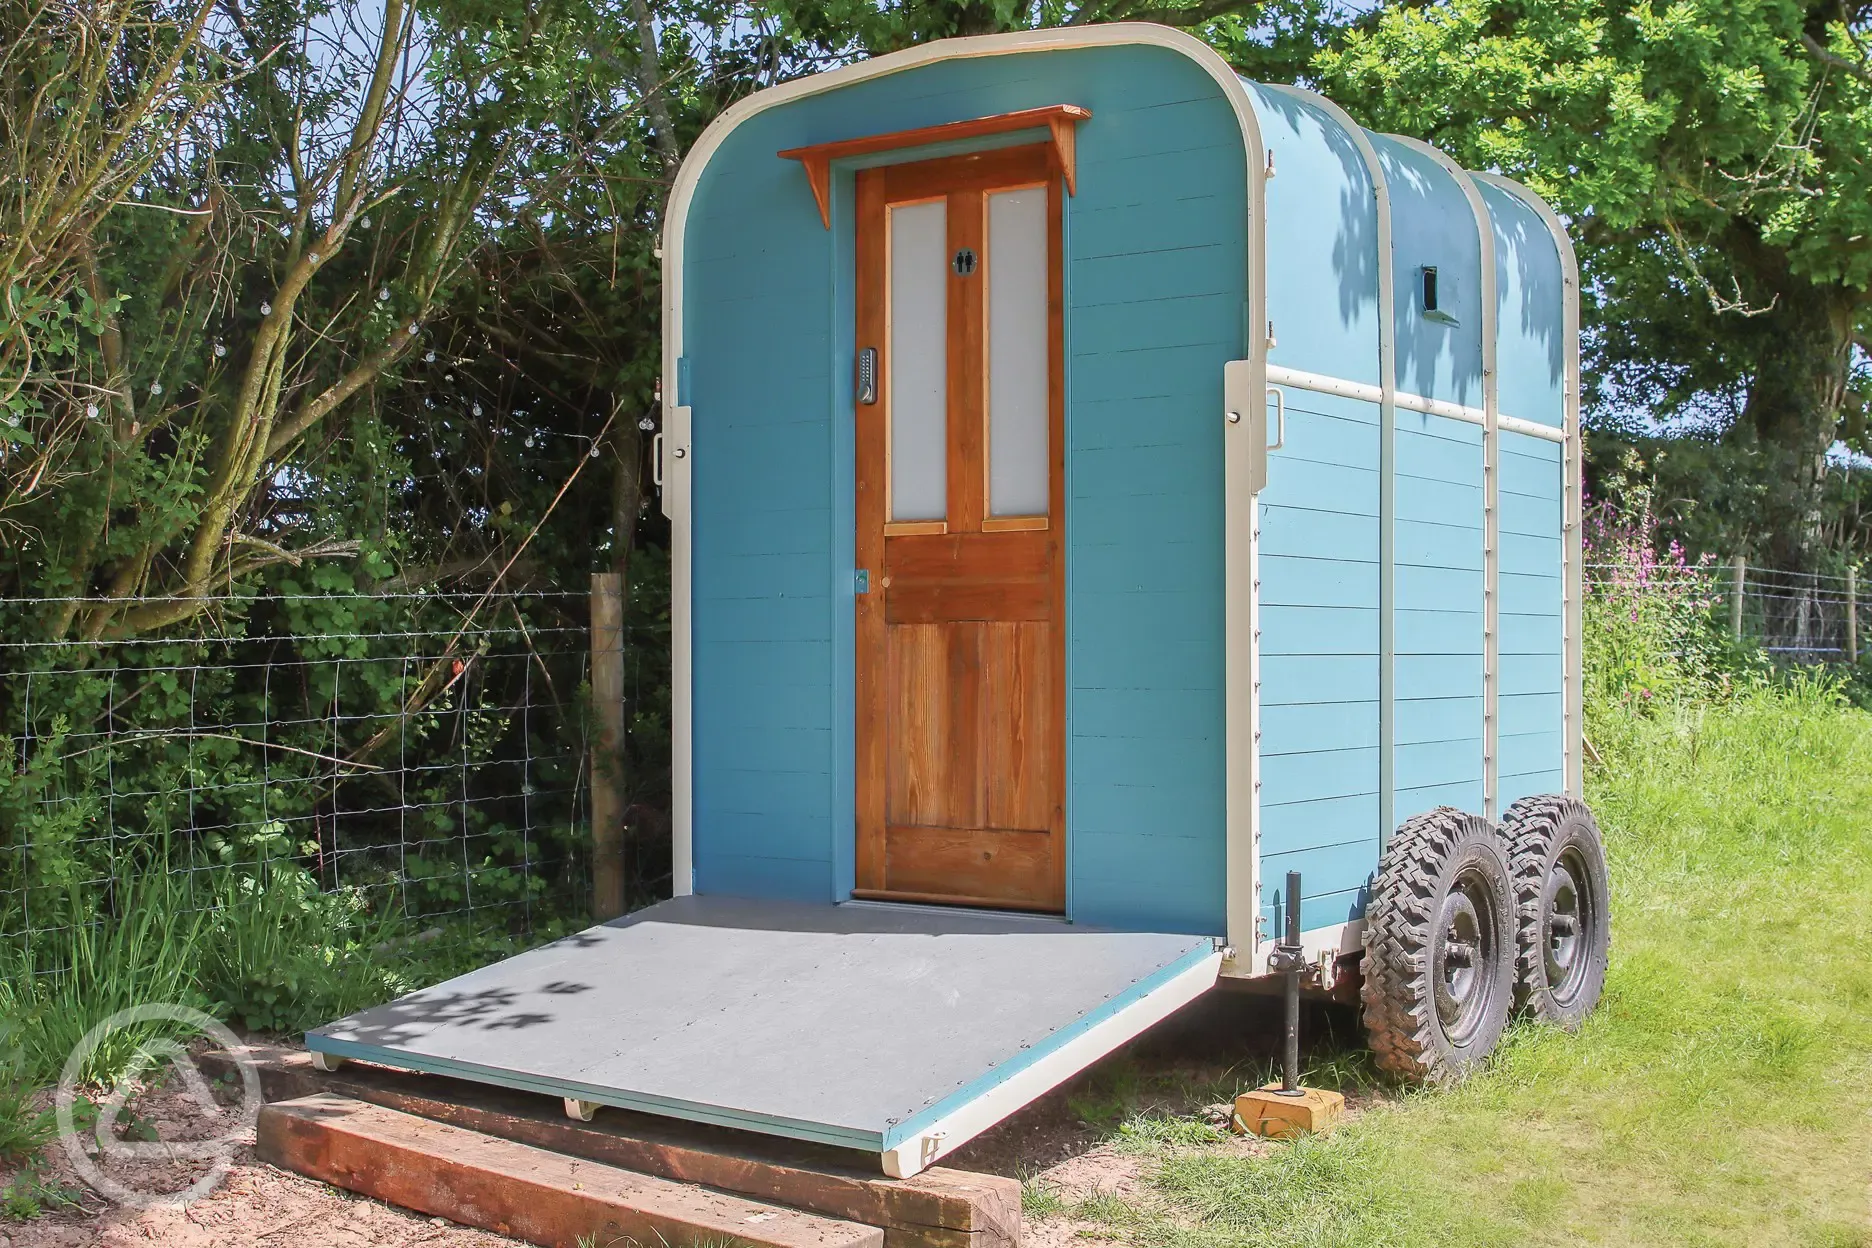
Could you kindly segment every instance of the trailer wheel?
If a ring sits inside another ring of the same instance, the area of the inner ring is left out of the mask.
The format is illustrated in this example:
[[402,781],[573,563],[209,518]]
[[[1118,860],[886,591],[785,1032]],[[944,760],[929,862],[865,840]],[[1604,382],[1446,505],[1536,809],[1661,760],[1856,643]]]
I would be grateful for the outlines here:
[[1517,897],[1519,926],[1516,989],[1517,1006],[1542,1020],[1573,1031],[1596,1006],[1603,991],[1609,948],[1609,882],[1601,835],[1587,806],[1571,797],[1548,795],[1522,798],[1510,806],[1503,819],[1503,831],[1509,845]]
[[1492,1051],[1511,1013],[1516,949],[1516,911],[1507,851],[1494,826],[1488,820],[1445,806],[1406,820],[1384,850],[1366,911],[1363,1001],[1365,1026],[1380,1069],[1414,1082],[1446,1082],[1464,1075]]

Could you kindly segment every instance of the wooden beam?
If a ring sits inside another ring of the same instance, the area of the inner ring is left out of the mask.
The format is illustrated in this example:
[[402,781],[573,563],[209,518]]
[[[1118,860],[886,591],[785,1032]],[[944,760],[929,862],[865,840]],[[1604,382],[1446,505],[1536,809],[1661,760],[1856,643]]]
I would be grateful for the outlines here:
[[830,228],[830,166],[836,160],[1045,127],[1049,134],[1056,171],[1063,178],[1069,195],[1076,193],[1076,124],[1091,118],[1090,110],[1075,105],[1060,104],[919,128],[872,135],[779,151],[777,156],[802,162],[825,228]]
[[258,1120],[256,1151],[266,1162],[388,1203],[553,1248],[585,1242],[654,1244],[727,1243],[782,1248],[883,1248],[883,1230],[572,1157],[334,1095],[322,1094],[263,1107]]
[[254,1045],[232,1052],[210,1051],[198,1060],[205,1073],[214,1078],[237,1076],[242,1061],[257,1068],[265,1101],[276,1102],[329,1093],[567,1155],[883,1228],[885,1248],[1018,1248],[1021,1228],[1021,1187],[1014,1179],[935,1166],[906,1181],[879,1177],[875,1157],[829,1147],[607,1108],[590,1124],[569,1121],[554,1098],[437,1076],[406,1073],[350,1062],[333,1074],[318,1073],[304,1050]]

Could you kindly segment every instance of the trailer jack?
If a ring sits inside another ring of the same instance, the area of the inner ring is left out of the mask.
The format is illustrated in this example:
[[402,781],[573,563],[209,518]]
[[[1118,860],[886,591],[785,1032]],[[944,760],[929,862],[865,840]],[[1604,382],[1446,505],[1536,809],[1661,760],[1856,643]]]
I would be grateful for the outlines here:
[[1335,1091],[1300,1086],[1299,1034],[1300,981],[1309,964],[1305,956],[1301,925],[1302,880],[1299,872],[1286,873],[1285,934],[1268,959],[1268,969],[1284,979],[1284,1029],[1280,1081],[1237,1096],[1231,1123],[1238,1130],[1274,1139],[1328,1131],[1343,1114],[1344,1097]]

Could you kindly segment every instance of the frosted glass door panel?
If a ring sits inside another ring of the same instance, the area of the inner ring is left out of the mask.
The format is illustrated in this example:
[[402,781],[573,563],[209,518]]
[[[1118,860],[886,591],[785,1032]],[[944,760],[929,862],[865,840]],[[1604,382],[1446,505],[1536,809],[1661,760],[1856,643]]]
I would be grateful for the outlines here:
[[988,319],[990,515],[998,517],[1046,515],[1049,495],[1048,192],[1043,186],[989,195],[988,222]]
[[942,520],[946,517],[947,369],[947,307],[948,251],[945,201],[939,200],[889,208],[889,355],[887,369],[890,422],[890,519],[897,522]]

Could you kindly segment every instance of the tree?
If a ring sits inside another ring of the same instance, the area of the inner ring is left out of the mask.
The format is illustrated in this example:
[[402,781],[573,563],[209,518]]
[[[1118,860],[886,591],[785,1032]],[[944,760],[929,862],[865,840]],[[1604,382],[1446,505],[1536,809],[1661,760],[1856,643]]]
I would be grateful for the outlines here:
[[9,192],[0,199],[0,287],[15,304],[0,342],[0,396],[11,401],[0,470],[0,521],[6,538],[0,590],[65,598],[40,625],[49,636],[119,637],[182,622],[266,569],[339,558],[359,560],[362,580],[390,575],[406,535],[381,522],[387,486],[398,478],[395,430],[384,426],[381,386],[438,357],[434,321],[479,273],[474,260],[513,221],[636,141],[635,57],[612,55],[636,26],[604,4],[551,0],[520,9],[472,0],[340,0],[99,0],[85,7],[2,0],[8,76],[0,100]]
[[1498,170],[1526,181],[1567,215],[1582,257],[1587,339],[1596,379],[1586,398],[1603,414],[1643,403],[1661,416],[1702,415],[1739,453],[1730,460],[1749,464],[1765,504],[1752,526],[1760,550],[1784,567],[1809,567],[1821,537],[1828,451],[1841,436],[1865,450],[1872,305],[1872,5],[1862,0],[1674,0],[1670,5],[1621,0],[1441,0],[1379,9],[1317,63],[1325,87],[1370,125],[1429,138],[1473,167]]

